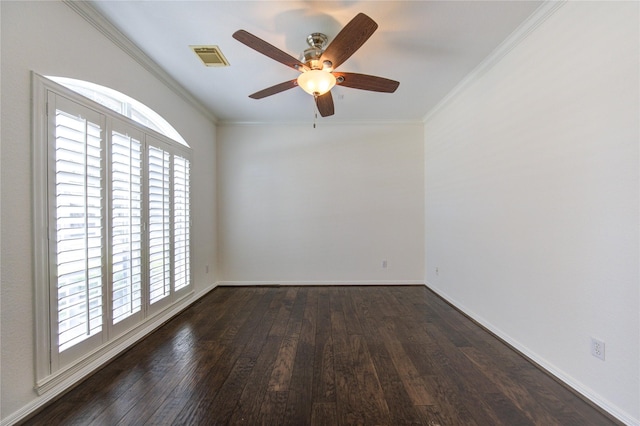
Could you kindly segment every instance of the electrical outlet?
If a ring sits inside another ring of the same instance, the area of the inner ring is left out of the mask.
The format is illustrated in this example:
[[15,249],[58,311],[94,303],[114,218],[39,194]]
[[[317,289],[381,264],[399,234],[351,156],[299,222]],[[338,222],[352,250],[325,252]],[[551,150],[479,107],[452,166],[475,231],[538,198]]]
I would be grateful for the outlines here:
[[388,262],[387,264],[387,260],[383,260],[382,263],[382,268],[387,268]]
[[595,357],[600,359],[604,361],[605,359],[605,342],[599,340],[592,337],[591,340],[591,354]]
[[437,267],[436,266],[435,271],[436,276],[439,276],[439,268]]

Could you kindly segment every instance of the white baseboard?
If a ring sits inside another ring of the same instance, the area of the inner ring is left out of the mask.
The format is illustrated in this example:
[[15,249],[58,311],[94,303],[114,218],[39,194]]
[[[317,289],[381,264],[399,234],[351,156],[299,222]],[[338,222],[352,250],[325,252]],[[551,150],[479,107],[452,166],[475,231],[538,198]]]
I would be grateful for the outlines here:
[[218,286],[219,286],[219,282],[214,282],[214,283],[202,289],[201,289],[194,293],[194,297],[191,303],[195,303],[194,302],[210,292]]
[[357,281],[220,281],[216,284],[220,286],[359,286],[379,286],[402,285],[425,285],[425,282],[420,280],[393,280],[389,281],[371,280],[359,280]]
[[633,417],[599,395],[595,392],[567,374],[557,367],[511,337],[498,327],[497,327],[444,292],[426,282],[426,287],[433,292],[495,335],[516,350],[563,383],[626,425],[633,426],[640,426],[640,420]]
[[157,315],[116,342],[113,346],[96,358],[85,363],[80,367],[60,375],[51,381],[51,384],[42,389],[42,394],[15,412],[0,420],[0,426],[9,426],[19,422],[58,397],[76,384],[83,380],[113,359],[147,336],[158,328],[219,285],[214,283],[186,297],[175,305]]

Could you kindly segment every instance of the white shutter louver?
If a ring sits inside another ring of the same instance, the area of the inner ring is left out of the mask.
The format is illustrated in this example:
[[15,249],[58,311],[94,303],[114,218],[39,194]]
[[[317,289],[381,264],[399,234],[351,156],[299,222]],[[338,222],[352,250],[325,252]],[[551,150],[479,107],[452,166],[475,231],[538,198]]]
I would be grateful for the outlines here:
[[188,160],[179,156],[174,156],[173,189],[173,194],[174,260],[174,284],[176,291],[190,285],[190,193],[189,195],[190,164]]
[[102,202],[101,127],[79,116],[75,116],[56,109],[55,122],[55,193],[56,197],[55,216],[56,243],[55,248],[57,288],[58,350],[60,352],[102,331],[103,302],[102,297],[103,276],[102,255]]
[[148,220],[149,268],[149,279],[150,305],[170,295],[171,286],[170,271],[171,266],[170,261],[170,154],[162,149],[150,146],[148,152],[148,192],[149,216]]
[[111,141],[112,221],[111,225],[112,237],[111,245],[112,257],[112,320],[115,324],[140,311],[142,307],[142,266],[141,243],[141,190],[142,160],[141,143],[135,138],[113,131]]

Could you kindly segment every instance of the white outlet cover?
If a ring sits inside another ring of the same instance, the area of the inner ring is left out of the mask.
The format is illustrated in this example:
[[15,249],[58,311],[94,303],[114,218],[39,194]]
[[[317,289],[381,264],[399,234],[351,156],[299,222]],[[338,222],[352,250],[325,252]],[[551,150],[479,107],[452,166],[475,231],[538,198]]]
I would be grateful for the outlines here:
[[591,354],[595,357],[600,359],[604,361],[605,359],[605,344],[603,341],[593,338],[591,338]]

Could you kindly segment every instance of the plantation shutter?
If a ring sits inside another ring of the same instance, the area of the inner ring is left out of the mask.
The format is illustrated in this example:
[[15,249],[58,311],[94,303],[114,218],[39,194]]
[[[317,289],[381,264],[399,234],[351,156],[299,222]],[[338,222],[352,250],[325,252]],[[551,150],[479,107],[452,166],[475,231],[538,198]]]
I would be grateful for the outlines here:
[[112,238],[111,244],[112,292],[112,322],[116,324],[142,310],[142,249],[141,245],[142,235],[141,231],[142,157],[142,146],[139,136],[135,137],[112,130],[111,139],[111,168],[112,220],[111,224]]
[[149,145],[148,154],[148,201],[149,207],[148,211],[149,259],[149,297],[151,305],[170,295],[171,287],[170,264],[170,154],[162,149]]
[[57,98],[55,113],[55,139],[54,144],[55,202],[52,226],[55,230],[55,241],[53,257],[57,314],[57,327],[52,328],[57,337],[57,350],[61,352],[101,332],[103,321],[103,292],[104,266],[101,260],[103,253],[103,199],[102,137],[103,127],[98,119],[92,120],[87,118],[93,112],[62,98]]
[[190,285],[190,193],[189,195],[190,164],[188,160],[180,156],[174,155],[173,188],[173,206],[174,210],[173,217],[174,239],[174,280],[175,290],[181,289]]

